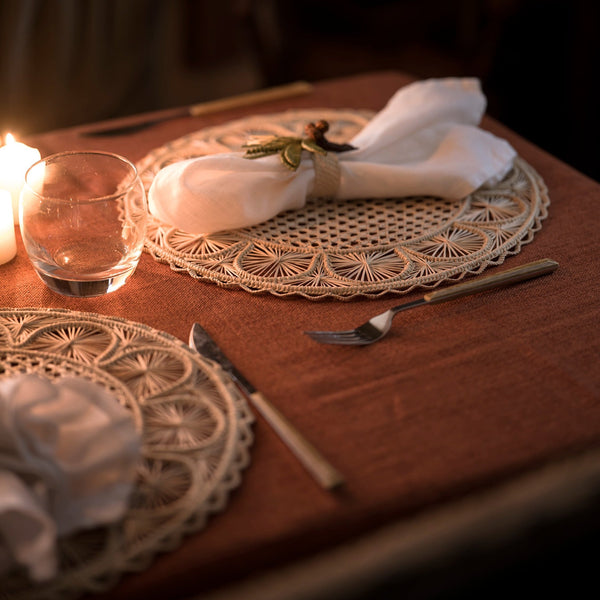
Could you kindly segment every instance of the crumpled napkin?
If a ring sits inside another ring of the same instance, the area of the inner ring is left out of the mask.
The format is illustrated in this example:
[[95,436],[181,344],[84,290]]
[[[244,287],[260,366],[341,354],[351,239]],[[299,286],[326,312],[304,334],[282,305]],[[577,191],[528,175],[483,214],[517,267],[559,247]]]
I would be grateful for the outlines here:
[[[486,107],[486,99],[482,92],[479,80],[474,78],[445,78],[420,81],[399,89],[380,112],[349,142],[357,149],[337,154],[340,168],[340,181],[336,197],[340,199],[413,196],[420,195],[456,199],[464,197],[482,185],[496,183],[506,175],[512,166],[516,152],[507,142],[478,127]],[[315,170],[311,159],[303,159],[297,171],[287,169],[276,155],[250,160],[240,152],[212,155],[173,163],[158,172],[149,190],[150,212],[163,222],[190,233],[207,234],[261,223],[285,210],[301,208],[314,191]]]
[[82,378],[68,377],[52,380],[36,375],[23,375],[0,382],[0,574],[7,572],[17,564],[27,568],[31,580],[46,581],[57,573],[56,538],[81,529],[102,525],[118,520],[126,510],[134,482],[141,441],[130,413],[111,395],[100,386]]

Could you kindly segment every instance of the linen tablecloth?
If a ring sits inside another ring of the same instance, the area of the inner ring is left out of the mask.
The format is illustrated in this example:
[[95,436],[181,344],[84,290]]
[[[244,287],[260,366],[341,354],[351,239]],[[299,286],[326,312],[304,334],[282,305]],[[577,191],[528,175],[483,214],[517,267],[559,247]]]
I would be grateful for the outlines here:
[[[454,556],[468,536],[480,532],[487,541],[479,555],[497,547],[496,565],[519,547],[513,541],[531,532],[529,525],[564,513],[552,504],[559,499],[570,514],[582,514],[586,499],[600,489],[595,457],[600,448],[600,278],[597,266],[600,186],[487,116],[482,126],[505,139],[540,173],[550,190],[550,213],[534,240],[495,271],[549,256],[561,264],[554,274],[513,287],[401,314],[385,340],[370,347],[318,346],[302,330],[351,327],[399,302],[396,296],[345,302],[250,294],[194,279],[144,255],[132,279],[119,291],[96,299],[65,298],[50,292],[34,274],[19,237],[17,258],[0,268],[0,305],[7,307],[55,307],[119,316],[146,324],[187,341],[191,324],[197,320],[213,335],[235,364],[347,477],[347,486],[335,495],[319,489],[264,422],[257,419],[251,465],[224,513],[214,516],[205,530],[185,540],[181,547],[157,559],[150,569],[126,577],[102,599],[177,599],[234,588],[250,597],[316,597],[307,573],[333,598],[332,586],[352,585],[360,591],[355,575],[377,571],[373,563],[400,574],[406,595],[415,589],[422,567],[431,575],[440,566],[436,558]],[[125,137],[83,137],[77,128],[33,136],[26,141],[45,155],[62,150],[99,149],[114,151],[136,162],[156,147],[192,131],[249,114],[272,113],[289,108],[322,107],[380,109],[398,88],[412,79],[400,72],[380,72],[321,82],[310,95],[197,118],[177,118]],[[364,547],[366,554],[353,552],[353,544],[375,533],[381,537]],[[313,561],[308,572],[285,570],[306,560]],[[512,523],[494,534],[501,513]],[[468,573],[467,563],[458,559],[456,571]],[[289,574],[288,586],[277,573]],[[336,551],[338,560],[322,558]],[[420,296],[415,290],[405,300]]]

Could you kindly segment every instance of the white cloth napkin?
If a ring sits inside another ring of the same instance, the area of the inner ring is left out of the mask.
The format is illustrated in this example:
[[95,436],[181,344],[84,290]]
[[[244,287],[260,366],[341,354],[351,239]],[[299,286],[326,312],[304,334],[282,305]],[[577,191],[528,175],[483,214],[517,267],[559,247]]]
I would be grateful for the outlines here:
[[[346,140],[358,149],[338,154],[341,175],[337,199],[397,197],[420,195],[457,199],[464,197],[482,185],[496,183],[510,171],[516,152],[507,142],[478,127],[487,105],[478,79],[472,78],[447,78],[419,81],[400,89],[380,112],[351,140]],[[303,159],[297,171],[287,169],[276,155],[250,160],[241,152],[219,154],[177,162],[158,172],[149,191],[149,209],[161,221],[191,233],[210,233],[253,225],[267,220],[285,210],[301,208],[312,194],[315,172],[312,159]]]
[[0,382],[0,575],[17,565],[24,566],[33,580],[42,581],[55,575],[57,567],[56,538],[80,529],[93,527],[118,520],[126,510],[135,479],[136,467],[141,447],[140,438],[130,414],[115,398],[98,385],[81,378],[65,377],[55,381],[35,375],[24,375]]

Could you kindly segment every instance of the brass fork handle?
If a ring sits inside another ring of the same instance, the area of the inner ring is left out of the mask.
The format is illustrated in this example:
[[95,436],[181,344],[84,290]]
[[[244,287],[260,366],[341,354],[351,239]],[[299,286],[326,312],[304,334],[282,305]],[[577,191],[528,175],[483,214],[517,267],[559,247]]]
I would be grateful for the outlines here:
[[483,291],[509,285],[518,282],[534,278],[543,275],[548,274],[556,270],[559,265],[556,261],[549,259],[542,259],[537,261],[484,277],[475,279],[454,285],[446,288],[433,291],[424,295],[424,300],[431,304],[438,303]]

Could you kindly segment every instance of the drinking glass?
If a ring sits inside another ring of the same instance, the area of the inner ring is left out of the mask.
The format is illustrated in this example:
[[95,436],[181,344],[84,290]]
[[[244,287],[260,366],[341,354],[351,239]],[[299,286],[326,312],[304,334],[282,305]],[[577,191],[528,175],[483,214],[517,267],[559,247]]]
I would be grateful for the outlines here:
[[49,288],[64,295],[82,297],[98,296],[118,289],[129,279],[138,264],[143,248],[148,216],[146,193],[135,167],[130,161],[113,153],[94,151],[76,151],[55,154],[38,161],[27,170],[21,195],[19,213],[20,230],[27,253],[38,275]]

